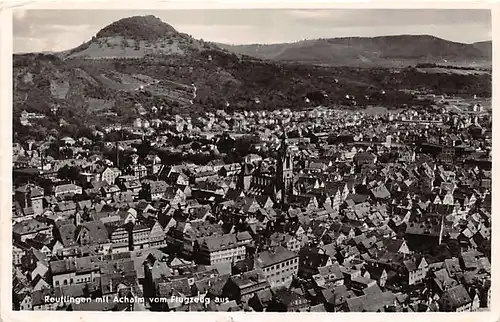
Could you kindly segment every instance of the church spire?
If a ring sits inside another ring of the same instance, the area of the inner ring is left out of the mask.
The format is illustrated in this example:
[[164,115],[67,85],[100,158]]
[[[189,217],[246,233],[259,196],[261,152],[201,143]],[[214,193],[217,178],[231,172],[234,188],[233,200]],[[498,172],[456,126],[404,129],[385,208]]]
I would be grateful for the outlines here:
[[118,168],[118,170],[120,166],[119,163],[119,144],[117,140],[116,142],[116,146],[115,144],[116,152],[116,168]]
[[282,160],[287,157],[286,156],[288,147],[287,142],[288,135],[287,134],[286,128],[283,126],[283,133],[281,138],[281,142],[279,150],[279,156],[280,160]]

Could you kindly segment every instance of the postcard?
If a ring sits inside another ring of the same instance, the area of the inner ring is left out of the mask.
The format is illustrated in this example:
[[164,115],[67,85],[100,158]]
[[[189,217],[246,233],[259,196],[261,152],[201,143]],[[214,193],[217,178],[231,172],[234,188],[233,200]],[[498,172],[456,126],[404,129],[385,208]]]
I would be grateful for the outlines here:
[[429,5],[414,3],[304,3],[74,2],[7,4],[2,9],[2,105],[4,138],[2,210],[2,315],[6,320],[107,318],[117,314],[128,320],[141,313],[152,319],[189,319],[238,320],[249,319],[435,319],[496,321],[494,270],[493,169],[493,44],[496,7],[486,3]]

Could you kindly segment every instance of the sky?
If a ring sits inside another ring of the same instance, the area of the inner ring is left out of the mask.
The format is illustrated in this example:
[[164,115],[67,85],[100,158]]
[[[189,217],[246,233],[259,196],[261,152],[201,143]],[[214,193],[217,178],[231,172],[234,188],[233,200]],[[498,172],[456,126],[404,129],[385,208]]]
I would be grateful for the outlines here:
[[367,37],[406,34],[426,34],[457,42],[469,43],[492,39],[490,10],[455,9],[329,9],[319,10],[297,9],[232,9],[222,10],[215,10],[45,10],[15,10],[13,20],[13,30],[14,52],[62,51],[73,48],[88,40],[104,27],[119,19],[137,15],[155,15],[178,30],[199,39],[230,44],[263,44],[293,42],[308,39],[358,36]]

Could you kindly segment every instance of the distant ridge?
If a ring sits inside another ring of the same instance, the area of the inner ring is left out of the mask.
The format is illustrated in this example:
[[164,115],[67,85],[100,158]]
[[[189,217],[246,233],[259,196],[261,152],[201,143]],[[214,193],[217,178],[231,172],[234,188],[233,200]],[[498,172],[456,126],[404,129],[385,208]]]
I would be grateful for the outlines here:
[[221,47],[233,52],[259,58],[279,61],[331,65],[385,66],[399,63],[403,65],[409,65],[417,63],[456,63],[461,65],[466,64],[491,64],[491,41],[480,42],[472,44],[467,44],[445,40],[431,35],[396,35],[392,36],[366,37],[349,37],[307,40],[297,42],[265,45],[256,44],[248,45],[233,45],[217,44]]

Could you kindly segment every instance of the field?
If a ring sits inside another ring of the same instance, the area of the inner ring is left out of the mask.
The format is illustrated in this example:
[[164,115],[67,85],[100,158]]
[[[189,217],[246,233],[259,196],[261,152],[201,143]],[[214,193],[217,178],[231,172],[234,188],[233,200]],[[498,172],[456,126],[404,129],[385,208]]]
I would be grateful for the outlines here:
[[478,70],[474,70],[450,68],[437,67],[433,67],[431,68],[417,68],[417,71],[422,73],[431,74],[438,74],[457,75],[461,75],[465,76],[470,75],[487,75],[492,73],[488,71]]

